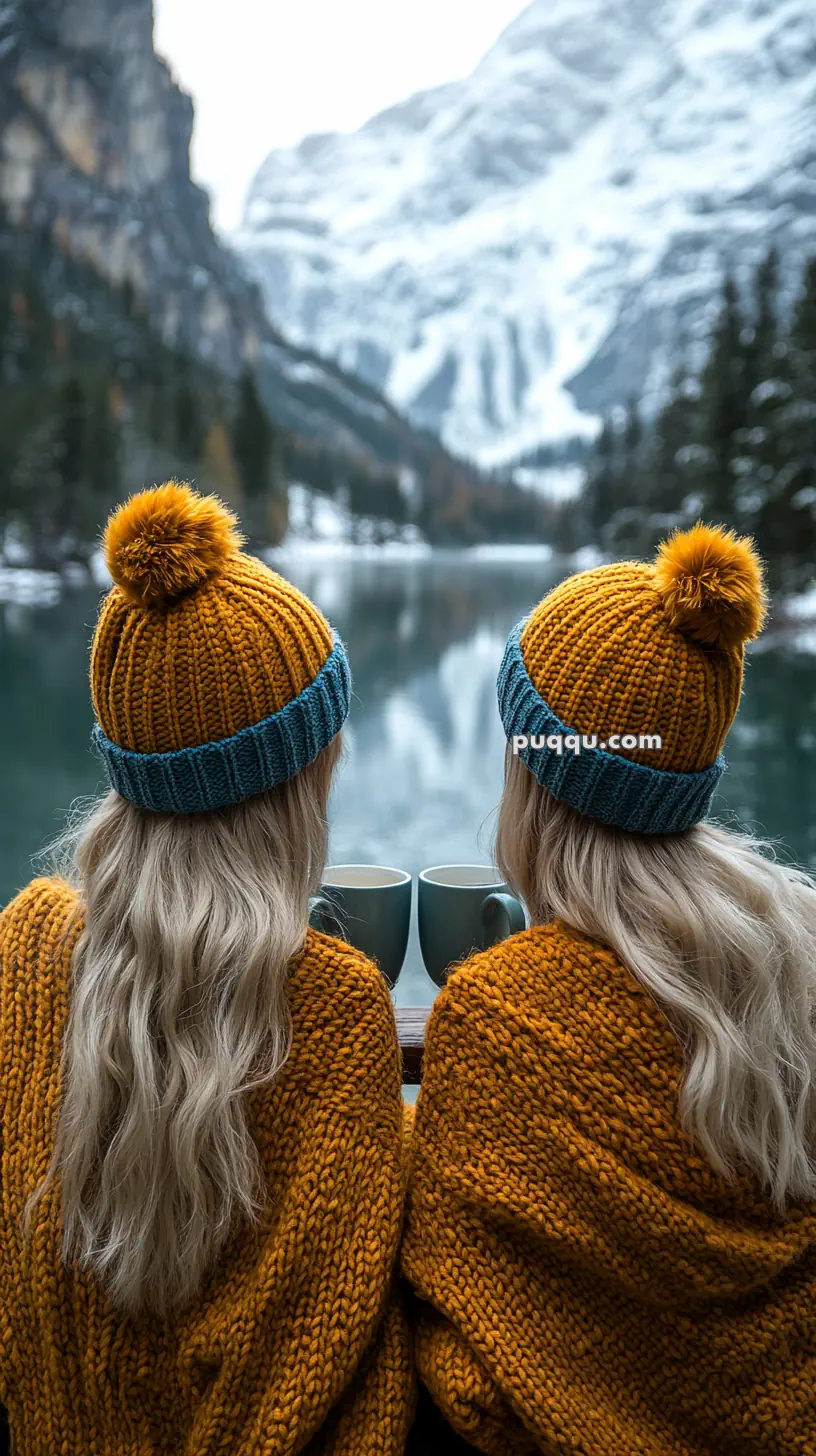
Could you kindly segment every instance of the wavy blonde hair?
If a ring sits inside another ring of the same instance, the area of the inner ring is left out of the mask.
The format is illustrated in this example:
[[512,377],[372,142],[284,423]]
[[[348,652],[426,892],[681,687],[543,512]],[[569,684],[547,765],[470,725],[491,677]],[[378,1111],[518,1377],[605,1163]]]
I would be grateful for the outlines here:
[[587,818],[550,796],[508,746],[495,846],[496,863],[538,924],[557,918],[612,949],[652,995],[684,1047],[685,1071],[680,1104],[681,1123],[720,1174],[730,1179],[740,1164],[753,1170],[781,1213],[791,1199],[814,1200],[816,1191],[816,884],[805,872],[775,863],[768,844],[706,822],[678,835],[654,838],[637,836]]
[[111,792],[52,846],[59,869],[79,890],[76,914],[85,921],[73,954],[70,1010],[63,1047],[63,1089],[52,1165],[23,1210],[26,1234],[38,1199],[59,1174],[63,1220],[63,1259],[89,1270],[102,1282],[112,1302],[128,1314],[176,1314],[195,1298],[238,1218],[256,1222],[264,1203],[263,1171],[247,1123],[242,1093],[276,1079],[290,1053],[291,1027],[286,990],[288,969],[304,946],[310,899],[322,877],[328,845],[327,807],[332,778],[341,748],[339,735],[314,762],[292,779],[255,798],[215,812],[188,816],[149,813]]

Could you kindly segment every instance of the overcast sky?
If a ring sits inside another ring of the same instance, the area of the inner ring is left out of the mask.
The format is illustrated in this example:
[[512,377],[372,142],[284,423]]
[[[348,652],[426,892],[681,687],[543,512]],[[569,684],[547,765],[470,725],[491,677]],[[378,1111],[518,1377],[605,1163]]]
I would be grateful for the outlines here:
[[238,224],[247,188],[259,164],[274,146],[291,145],[312,131],[353,130],[378,110],[420,89],[467,74],[509,21],[524,8],[527,0],[411,0],[410,5],[389,0],[155,0],[155,43],[180,83],[193,97],[197,111],[192,153],[193,175],[212,193],[214,221],[226,230]]

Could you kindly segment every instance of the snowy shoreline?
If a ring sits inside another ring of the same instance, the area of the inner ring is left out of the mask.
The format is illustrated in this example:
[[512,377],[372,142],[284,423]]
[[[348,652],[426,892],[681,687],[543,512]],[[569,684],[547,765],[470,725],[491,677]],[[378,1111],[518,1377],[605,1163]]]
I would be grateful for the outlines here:
[[55,605],[61,597],[64,583],[58,572],[45,571],[21,566],[0,566],[0,604],[7,603],[22,605]]
[[790,649],[816,655],[816,581],[804,592],[780,598],[771,604],[771,614],[768,626],[758,641],[751,645],[751,652],[770,650],[780,644]]
[[[463,565],[533,563],[547,564],[554,559],[552,549],[544,543],[489,543],[468,547],[432,547],[427,542],[391,540],[379,544],[341,540],[308,540],[296,539],[263,551],[263,558],[274,568],[283,568],[288,563],[367,563],[400,565],[434,560]],[[43,606],[56,605],[66,589],[86,586],[109,587],[112,582],[101,555],[98,551],[92,560],[89,575],[78,567],[62,572],[39,569],[21,564],[0,565],[0,604]],[[594,553],[587,552],[576,569],[597,563]]]
[[471,546],[433,547],[426,542],[388,541],[378,544],[367,542],[355,543],[343,541],[296,540],[267,550],[263,554],[269,565],[306,561],[402,563],[437,560],[477,563],[490,562],[504,563],[525,562],[549,563],[555,556],[551,547],[543,543],[487,543]]
[[[434,547],[423,541],[394,540],[378,544],[337,539],[330,540],[294,539],[263,552],[264,558],[273,568],[282,569],[288,564],[371,564],[401,566],[428,561],[478,569],[488,565],[550,564],[558,560],[551,547],[543,543],[491,543],[459,547]],[[91,559],[89,576],[77,566],[64,573],[37,569],[20,564],[0,566],[0,604],[45,607],[57,605],[66,589],[94,585],[103,589],[112,584],[100,552]],[[774,602],[768,627],[750,651],[770,650],[779,644],[816,655],[816,581],[804,592],[779,598]],[[603,563],[604,557],[590,546],[561,561],[566,572],[584,570]]]

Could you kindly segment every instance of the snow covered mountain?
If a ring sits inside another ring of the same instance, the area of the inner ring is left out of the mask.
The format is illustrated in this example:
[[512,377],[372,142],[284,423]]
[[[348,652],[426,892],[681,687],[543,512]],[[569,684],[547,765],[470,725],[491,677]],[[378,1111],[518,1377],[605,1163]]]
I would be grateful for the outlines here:
[[496,464],[540,443],[589,430],[600,411],[634,391],[657,400],[680,346],[700,350],[726,263],[743,278],[775,237],[791,277],[816,244],[816,7],[811,0],[543,0],[532,0],[467,79],[416,95],[374,117],[356,133],[317,135],[269,156],[255,177],[236,244],[262,285],[272,320],[294,341],[317,348],[370,382],[459,453]]

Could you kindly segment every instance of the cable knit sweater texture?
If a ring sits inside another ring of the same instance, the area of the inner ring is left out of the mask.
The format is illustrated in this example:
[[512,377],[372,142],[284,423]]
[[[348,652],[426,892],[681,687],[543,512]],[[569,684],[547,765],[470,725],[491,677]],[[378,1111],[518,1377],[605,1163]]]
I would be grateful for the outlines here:
[[575,1456],[816,1456],[816,1208],[794,1206],[784,1219],[774,1215],[750,1173],[727,1185],[695,1152],[679,1126],[677,1103],[683,1068],[680,1045],[649,995],[611,952],[556,921],[519,934],[457,968],[435,1005],[427,1032],[423,1084],[417,1104],[402,1264],[417,1294],[415,1341],[418,1372],[451,1423],[479,1449],[494,1456],[567,1453]]
[[18,1223],[25,1199],[45,1173],[51,1156],[61,1084],[60,1047],[67,1016],[70,958],[81,924],[62,937],[75,893],[58,881],[36,880],[0,916],[0,1383],[0,1399],[8,1408],[14,1449],[29,1456],[286,1456],[395,1456],[403,1450],[414,1403],[409,1334],[395,1276],[407,1162],[397,1038],[389,995],[377,968],[350,947],[311,931],[288,984],[294,1031],[291,1057],[276,1084],[249,1093],[249,1118],[267,1177],[269,1205],[258,1230],[237,1229],[196,1306],[176,1322],[131,1321],[115,1312],[91,1277],[61,1265],[59,1187],[52,1189],[38,1209],[30,1252]]

